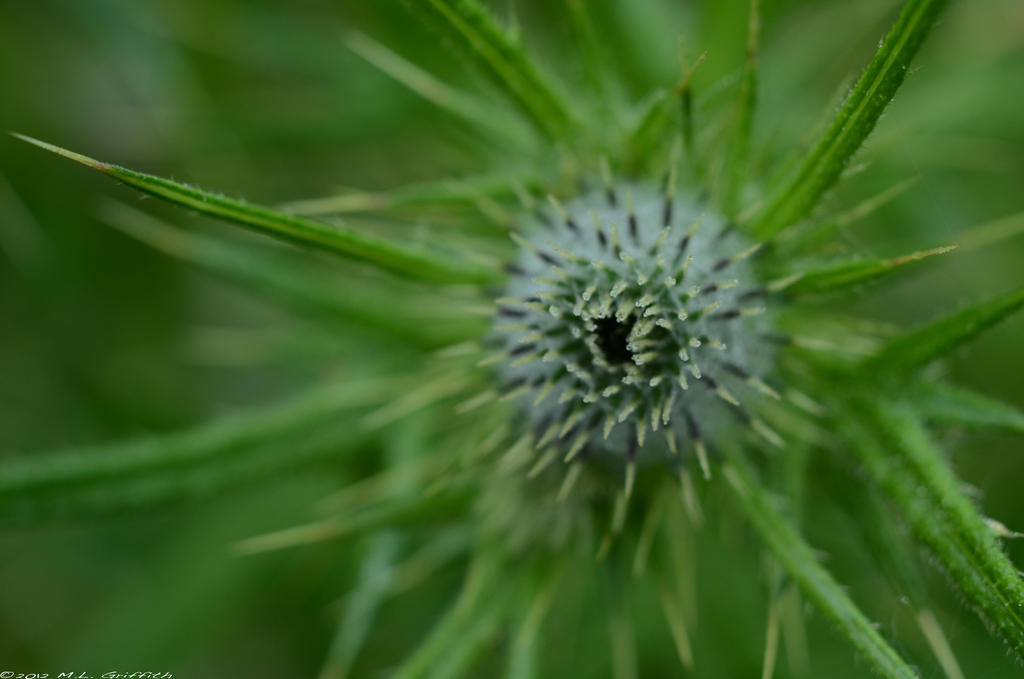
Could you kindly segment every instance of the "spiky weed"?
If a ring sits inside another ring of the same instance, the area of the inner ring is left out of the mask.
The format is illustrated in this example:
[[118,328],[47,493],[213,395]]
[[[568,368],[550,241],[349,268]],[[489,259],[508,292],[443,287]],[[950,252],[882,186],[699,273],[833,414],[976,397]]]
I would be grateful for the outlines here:
[[[392,372],[339,381],[283,404],[170,436],[51,455],[14,457],[0,465],[0,510],[11,520],[121,512],[280,473],[302,462],[327,458],[352,468],[379,431],[393,441],[375,469],[324,500],[315,521],[238,541],[234,551],[249,555],[365,534],[365,552],[321,675],[324,679],[349,675],[387,598],[454,561],[465,566],[460,592],[443,615],[390,671],[399,678],[471,676],[497,638],[509,677],[546,676],[547,637],[572,620],[565,609],[575,598],[604,611],[612,676],[638,677],[638,638],[634,599],[654,593],[683,671],[699,669],[705,651],[694,646],[693,560],[704,525],[727,527],[729,514],[743,517],[767,552],[761,574],[768,600],[762,676],[772,677],[783,636],[791,673],[804,673],[802,607],[812,605],[873,673],[886,677],[918,677],[915,662],[873,623],[803,534],[816,515],[807,486],[843,479],[872,559],[909,605],[936,663],[949,678],[963,675],[925,592],[916,544],[947,574],[950,587],[1019,661],[1024,658],[1024,583],[997,541],[1011,532],[984,517],[948,465],[930,422],[948,420],[1020,431],[1023,416],[1012,407],[948,385],[924,369],[1024,306],[1024,289],[1001,293],[906,330],[853,319],[846,309],[868,288],[919,266],[935,266],[954,246],[930,242],[900,257],[844,254],[842,228],[909,188],[908,181],[831,218],[820,213],[821,200],[840,182],[899,88],[946,4],[940,0],[907,0],[857,80],[808,142],[769,173],[754,163],[761,24],[757,0],[748,7],[742,66],[723,86],[736,96],[706,121],[695,102],[694,76],[706,58],[684,59],[678,80],[628,106],[586,2],[567,3],[584,84],[571,94],[535,60],[520,38],[476,0],[417,0],[407,3],[483,80],[494,99],[449,82],[372,37],[352,31],[344,40],[352,51],[449,115],[502,170],[500,174],[295,202],[283,208],[266,207],[86,156],[21,134],[16,137],[112,177],[144,193],[266,236],[341,258],[344,294],[293,256],[252,243],[185,232],[121,204],[104,207],[105,221],[159,250],[294,306],[348,322],[394,349]],[[448,222],[424,242],[370,229],[368,216]],[[412,436],[425,413],[442,422],[430,436]],[[988,229],[963,239],[971,247],[1006,234]]]

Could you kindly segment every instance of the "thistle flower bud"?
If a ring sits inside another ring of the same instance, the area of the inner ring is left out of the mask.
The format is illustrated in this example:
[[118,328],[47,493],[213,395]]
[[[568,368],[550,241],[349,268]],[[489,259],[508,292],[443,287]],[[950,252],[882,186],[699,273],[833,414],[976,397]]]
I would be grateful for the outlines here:
[[559,219],[524,225],[523,234],[513,236],[522,249],[497,312],[495,335],[503,348],[499,373],[507,399],[517,399],[537,433],[537,448],[555,445],[568,461],[581,455],[619,456],[627,461],[665,457],[692,450],[707,475],[706,442],[726,433],[738,419],[763,428],[742,401],[757,394],[775,394],[765,381],[774,361],[773,343],[764,338],[772,326],[752,258],[759,248],[715,214],[704,212],[695,196],[662,194],[644,185],[588,194],[564,206],[551,199]]

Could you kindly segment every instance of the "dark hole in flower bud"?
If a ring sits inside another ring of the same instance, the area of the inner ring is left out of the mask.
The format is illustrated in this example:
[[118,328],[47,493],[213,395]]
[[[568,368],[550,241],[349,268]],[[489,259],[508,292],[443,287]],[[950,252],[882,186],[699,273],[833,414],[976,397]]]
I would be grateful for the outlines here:
[[632,353],[628,347],[628,338],[636,321],[635,315],[630,315],[623,323],[612,317],[597,319],[595,323],[597,327],[596,334],[597,344],[609,364],[616,365],[626,363],[632,360]]

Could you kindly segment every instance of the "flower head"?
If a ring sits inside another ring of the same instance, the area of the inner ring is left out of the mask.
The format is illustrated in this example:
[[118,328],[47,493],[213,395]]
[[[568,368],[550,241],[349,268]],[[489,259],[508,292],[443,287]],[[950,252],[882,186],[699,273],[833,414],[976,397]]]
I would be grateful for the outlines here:
[[704,437],[725,434],[737,420],[756,423],[762,432],[769,432],[733,394],[748,396],[747,391],[779,397],[762,379],[772,366],[775,349],[763,303],[764,293],[749,259],[760,249],[720,217],[706,212],[691,194],[677,195],[672,177],[666,191],[658,192],[647,186],[609,186],[564,205],[552,198],[553,215],[541,214],[541,224],[527,224],[526,236],[513,235],[521,250],[498,308],[495,335],[503,350],[496,355],[507,398],[517,396],[539,436],[535,446],[560,445],[566,459],[610,454],[632,464],[639,459],[667,459],[679,464],[680,447],[696,456],[706,475],[710,473]]

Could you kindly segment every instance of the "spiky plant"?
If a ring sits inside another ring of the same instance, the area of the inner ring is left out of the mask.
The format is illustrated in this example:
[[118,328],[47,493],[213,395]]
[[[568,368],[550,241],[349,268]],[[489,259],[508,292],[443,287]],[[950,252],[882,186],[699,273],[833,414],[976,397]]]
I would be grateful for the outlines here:
[[[511,34],[474,0],[413,0],[408,5],[501,95],[506,107],[448,84],[362,33],[346,37],[352,50],[445,111],[515,172],[267,208],[97,160],[27,137],[19,137],[165,200],[279,239],[362,263],[356,296],[336,296],[330,279],[259,247],[181,231],[123,205],[108,208],[107,221],[159,250],[305,308],[329,310],[394,345],[394,374],[342,379],[282,405],[171,436],[82,452],[14,458],[0,465],[0,506],[9,518],[116,511],[287,471],[309,460],[328,458],[350,466],[357,480],[322,502],[323,519],[239,542],[238,551],[252,553],[369,533],[368,549],[321,676],[348,675],[397,576],[416,581],[451,559],[466,563],[459,596],[388,671],[398,677],[468,676],[497,662],[480,658],[498,637],[508,677],[550,676],[551,637],[578,623],[564,601],[581,596],[607,619],[613,676],[637,677],[633,600],[655,592],[684,672],[707,660],[692,644],[695,532],[731,511],[744,516],[769,555],[761,569],[769,602],[762,677],[773,674],[782,626],[786,628],[790,672],[801,674],[802,601],[814,607],[880,677],[914,677],[917,671],[857,606],[802,535],[815,510],[803,502],[809,485],[845,479],[872,557],[906,598],[944,674],[963,676],[927,598],[910,536],[946,574],[951,587],[1018,659],[1024,659],[1024,583],[996,540],[1008,532],[982,516],[943,457],[928,422],[987,423],[1021,430],[1024,415],[1004,405],[944,384],[921,370],[1021,307],[1024,289],[996,296],[903,332],[856,320],[845,309],[865,286],[951,248],[940,247],[891,258],[844,256],[838,223],[815,212],[876,125],[946,2],[908,0],[860,77],[807,145],[768,179],[752,171],[751,142],[757,92],[758,4],[751,2],[745,62],[734,83],[736,99],[714,122],[697,119],[691,82],[703,56],[638,106],[624,106],[583,1],[568,2],[586,87],[567,97]],[[350,226],[338,215],[403,212],[415,221],[456,217],[450,230],[436,229],[428,246]],[[361,479],[357,458],[374,431],[415,432],[422,410],[442,419],[433,433],[392,447]],[[486,227],[464,215],[467,205],[489,218]]]

